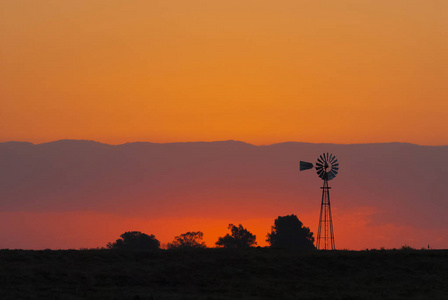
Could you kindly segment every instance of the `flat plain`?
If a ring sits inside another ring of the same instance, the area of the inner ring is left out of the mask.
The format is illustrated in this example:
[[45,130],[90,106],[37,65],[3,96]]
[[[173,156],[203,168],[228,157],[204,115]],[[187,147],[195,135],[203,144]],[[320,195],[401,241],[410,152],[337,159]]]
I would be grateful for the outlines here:
[[448,250],[400,250],[326,251],[302,252],[265,248],[240,249],[208,249],[185,251],[164,250],[149,252],[140,252],[101,250],[0,250],[0,279],[1,299],[446,299],[448,295]]

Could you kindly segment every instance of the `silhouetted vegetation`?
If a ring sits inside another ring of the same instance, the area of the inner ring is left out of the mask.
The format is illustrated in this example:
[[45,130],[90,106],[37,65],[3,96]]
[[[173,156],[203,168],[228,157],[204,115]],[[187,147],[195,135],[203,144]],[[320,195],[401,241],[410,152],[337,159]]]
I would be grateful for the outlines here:
[[127,250],[155,250],[160,248],[160,242],[156,239],[154,235],[149,235],[142,233],[138,231],[130,231],[122,234],[120,239],[118,239],[113,243],[108,243],[106,247],[110,249]]
[[201,240],[203,240],[203,233],[199,231],[197,232],[188,232],[175,237],[175,238],[172,243],[168,243],[167,247],[169,248],[167,249],[201,249],[206,248],[206,247],[205,243]]
[[293,215],[280,216],[275,220],[274,224],[271,228],[271,233],[267,234],[267,241],[271,247],[278,248],[293,248],[303,250],[311,250],[315,249],[314,243],[314,239],[313,234],[308,227],[304,227],[302,222],[298,218],[296,215],[292,214]]
[[231,231],[231,235],[227,234],[226,236],[219,238],[215,245],[219,247],[228,248],[248,248],[256,245],[256,236],[251,233],[240,224],[238,227],[232,224],[229,224],[229,228]]
[[204,249],[200,251],[143,251],[77,250],[50,251],[0,250],[0,283],[2,300],[23,299],[155,299],[163,300],[176,299],[196,300],[215,299],[283,299],[287,300],[305,299],[446,299],[448,292],[448,250],[443,250],[323,251],[301,252],[295,250],[251,247],[244,249]]
[[406,245],[404,245],[399,249],[409,251],[413,250],[417,250],[413,248],[412,247],[405,244]]

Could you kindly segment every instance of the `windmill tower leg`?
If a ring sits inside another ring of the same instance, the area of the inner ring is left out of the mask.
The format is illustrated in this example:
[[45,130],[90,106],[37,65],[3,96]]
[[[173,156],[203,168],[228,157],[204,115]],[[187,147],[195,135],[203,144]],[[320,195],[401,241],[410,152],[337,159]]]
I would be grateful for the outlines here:
[[322,197],[320,214],[317,241],[317,249],[328,250],[334,250],[335,248],[333,226],[331,212],[330,200],[329,189],[332,189],[328,185],[328,180],[324,180],[324,184],[322,188]]

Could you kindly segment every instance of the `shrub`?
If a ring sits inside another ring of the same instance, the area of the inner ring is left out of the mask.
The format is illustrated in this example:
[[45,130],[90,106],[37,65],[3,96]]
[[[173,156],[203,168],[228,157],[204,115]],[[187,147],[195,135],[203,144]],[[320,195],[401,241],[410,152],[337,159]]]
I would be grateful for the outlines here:
[[240,224],[238,227],[230,223],[228,227],[231,231],[231,235],[227,234],[226,236],[219,238],[215,245],[219,247],[228,248],[248,248],[256,245],[256,236],[251,233]]
[[197,249],[206,248],[206,244],[202,241],[203,237],[203,233],[199,231],[197,232],[188,232],[175,237],[175,238],[172,243],[168,243],[167,248],[170,249]]
[[122,234],[120,239],[118,239],[113,243],[108,243],[106,247],[110,249],[129,250],[154,250],[160,248],[160,242],[156,239],[154,235],[149,235],[142,233],[138,231],[130,231]]

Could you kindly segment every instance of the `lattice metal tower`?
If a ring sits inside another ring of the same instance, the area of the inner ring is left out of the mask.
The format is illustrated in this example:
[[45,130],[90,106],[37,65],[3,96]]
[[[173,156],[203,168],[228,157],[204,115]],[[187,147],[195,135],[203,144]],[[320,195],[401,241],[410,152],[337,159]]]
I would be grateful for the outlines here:
[[[321,207],[319,221],[318,233],[316,243],[316,248],[319,250],[334,250],[335,248],[333,225],[331,212],[330,197],[329,190],[332,188],[328,186],[328,181],[333,179],[337,175],[339,168],[339,162],[333,154],[323,153],[317,160],[315,169],[318,175],[324,182],[322,188],[322,194]],[[313,164],[308,162],[300,161],[300,171],[311,169],[313,168]]]

